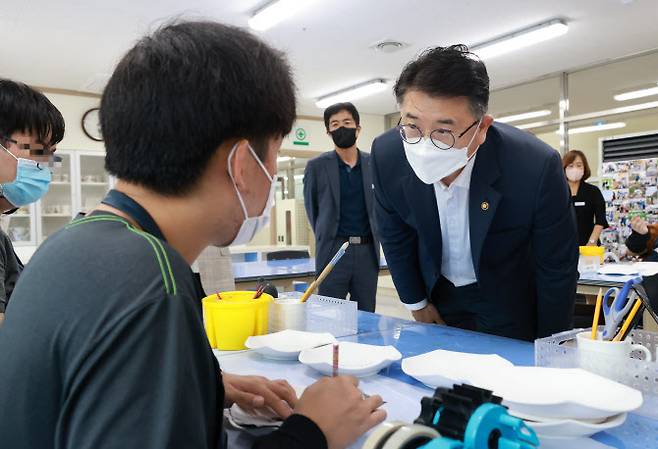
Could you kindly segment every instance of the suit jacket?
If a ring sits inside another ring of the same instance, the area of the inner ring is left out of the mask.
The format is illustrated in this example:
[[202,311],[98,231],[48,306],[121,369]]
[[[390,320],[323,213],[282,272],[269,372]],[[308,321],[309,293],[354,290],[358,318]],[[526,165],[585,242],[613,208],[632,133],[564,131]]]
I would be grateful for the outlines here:
[[[578,247],[575,218],[559,153],[528,133],[507,125],[496,123],[489,128],[485,143],[479,148],[472,174],[469,196],[471,255],[476,276],[487,313],[495,313],[509,321],[500,334],[528,340],[571,328],[577,278]],[[434,187],[420,181],[407,161],[399,132],[394,128],[378,137],[373,143],[372,158],[378,232],[394,283],[403,302],[413,304],[432,297],[432,291],[441,275],[442,255],[442,240]]]
[[[333,257],[334,243],[337,234],[340,218],[340,181],[337,151],[331,151],[324,153],[308,162],[304,174],[304,193],[305,209],[316,239],[316,269],[319,273]],[[371,244],[373,256],[379,266],[379,243],[376,232],[374,214],[374,198],[370,154],[363,152],[359,150],[365,200],[373,240]]]

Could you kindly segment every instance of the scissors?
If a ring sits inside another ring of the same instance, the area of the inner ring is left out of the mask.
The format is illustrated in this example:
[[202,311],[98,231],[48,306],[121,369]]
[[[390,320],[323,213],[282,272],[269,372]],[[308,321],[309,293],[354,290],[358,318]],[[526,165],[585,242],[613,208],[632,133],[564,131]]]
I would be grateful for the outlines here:
[[[605,324],[602,336],[602,340],[611,340],[615,335],[624,318],[628,313],[632,307],[634,302],[633,300],[635,293],[632,289],[633,286],[641,283],[642,278],[638,277],[626,281],[621,289],[615,287],[608,290],[605,294],[603,300],[603,309]],[[611,305],[609,302],[609,298],[613,295],[615,295]]]

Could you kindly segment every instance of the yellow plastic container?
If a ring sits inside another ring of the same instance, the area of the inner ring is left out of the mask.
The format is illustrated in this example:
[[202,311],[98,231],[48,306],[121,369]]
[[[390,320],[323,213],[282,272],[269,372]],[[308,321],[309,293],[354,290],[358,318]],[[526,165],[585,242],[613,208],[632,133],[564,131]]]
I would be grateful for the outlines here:
[[268,332],[269,307],[273,299],[270,295],[263,293],[261,297],[253,299],[255,292],[251,291],[235,291],[231,292],[220,292],[221,300],[215,294],[202,299],[202,306],[205,328],[211,347],[221,350],[239,350],[246,349],[244,343],[249,336],[262,335]]
[[579,251],[581,256],[590,257],[594,257],[598,256],[601,264],[604,262],[605,247],[601,246],[580,246]]

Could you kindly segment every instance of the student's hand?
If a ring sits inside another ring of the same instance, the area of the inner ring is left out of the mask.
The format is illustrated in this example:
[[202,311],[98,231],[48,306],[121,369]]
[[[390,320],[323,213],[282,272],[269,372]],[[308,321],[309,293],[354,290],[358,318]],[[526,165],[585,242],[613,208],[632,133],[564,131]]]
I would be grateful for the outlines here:
[[435,306],[429,303],[425,308],[413,311],[412,310],[412,314],[415,320],[420,322],[427,323],[433,323],[445,325],[445,321],[442,319]]
[[639,234],[644,235],[648,233],[649,232],[647,224],[648,223],[639,216],[635,216],[631,221],[631,229]]
[[278,380],[272,381],[260,376],[244,376],[222,373],[225,392],[225,406],[230,407],[233,403],[237,403],[241,408],[248,412],[253,413],[257,411],[263,414],[270,415],[274,412],[275,414],[284,419],[292,414],[292,410],[297,404],[297,397],[293,388],[285,380]]
[[385,420],[386,412],[378,408],[383,404],[382,398],[377,395],[364,398],[362,392],[357,388],[358,382],[356,378],[344,376],[325,377],[306,389],[300,399],[294,412],[303,415],[310,419],[321,429],[327,440],[329,449],[344,449],[354,442],[367,431]]

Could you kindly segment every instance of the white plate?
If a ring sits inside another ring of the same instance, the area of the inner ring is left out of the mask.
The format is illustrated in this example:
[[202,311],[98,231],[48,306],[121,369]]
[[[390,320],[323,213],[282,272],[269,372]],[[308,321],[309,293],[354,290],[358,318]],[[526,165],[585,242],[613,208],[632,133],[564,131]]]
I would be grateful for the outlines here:
[[629,264],[608,264],[604,265],[598,269],[598,273],[604,275],[626,276],[630,276],[639,275],[639,271],[637,267],[633,265]]
[[534,430],[539,437],[562,438],[571,438],[588,437],[602,431],[611,429],[620,426],[625,422],[627,414],[623,413],[613,416],[597,424],[575,420],[558,420],[546,422],[540,422],[526,421],[526,424]]
[[[540,417],[532,415],[521,413],[517,411],[510,411],[511,414],[526,421],[531,421],[543,423],[547,423],[559,421],[564,421],[564,418],[554,418]],[[600,424],[611,418],[607,417],[608,418],[583,419],[585,418],[578,419],[579,422],[584,422],[590,424]],[[618,416],[617,414],[612,416]]]
[[495,354],[479,354],[465,353],[442,350],[437,350],[420,355],[406,358],[402,361],[402,369],[405,373],[432,388],[441,387],[451,387],[455,384],[467,383],[473,385],[478,384],[477,377],[495,370],[514,366],[511,362]]
[[491,371],[486,377],[482,377],[478,386],[493,390],[495,394],[503,398],[503,403],[509,407],[511,412],[545,418],[582,419],[590,420],[610,417],[638,409],[643,404],[642,392],[581,369],[568,369],[537,367],[513,367],[502,370]]
[[[381,346],[347,342],[339,342],[339,355],[338,374],[343,375],[349,375],[357,377],[365,377],[377,374],[380,370],[401,359],[401,355],[399,351],[392,346]],[[321,347],[303,350],[299,356],[299,361],[304,364],[313,368],[326,375],[332,375],[333,365],[333,345],[327,345]]]
[[280,332],[259,336],[251,336],[246,340],[245,345],[247,348],[251,349],[267,358],[279,360],[296,360],[302,350],[337,342],[335,338],[331,333],[318,333],[290,330],[285,330]]

